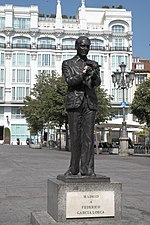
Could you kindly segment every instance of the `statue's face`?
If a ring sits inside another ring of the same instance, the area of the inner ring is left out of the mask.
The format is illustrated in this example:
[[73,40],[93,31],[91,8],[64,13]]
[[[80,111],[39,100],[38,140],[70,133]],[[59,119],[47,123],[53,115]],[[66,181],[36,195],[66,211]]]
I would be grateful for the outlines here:
[[78,44],[76,47],[77,53],[80,57],[84,57],[88,54],[90,47],[90,41],[87,39],[82,39]]

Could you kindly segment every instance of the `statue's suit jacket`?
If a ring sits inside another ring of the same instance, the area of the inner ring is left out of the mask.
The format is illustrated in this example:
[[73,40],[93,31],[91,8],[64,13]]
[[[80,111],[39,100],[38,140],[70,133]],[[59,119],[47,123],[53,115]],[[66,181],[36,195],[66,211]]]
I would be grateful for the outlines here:
[[[68,60],[63,61],[62,66],[62,73],[68,85],[68,89],[66,99],[66,108],[67,110],[79,108],[83,101],[84,96],[86,96],[87,100],[88,106],[91,110],[97,110],[97,99],[95,89],[95,87],[100,85],[101,81],[100,77],[100,73],[98,67],[98,63],[92,60],[88,59],[84,61],[77,55],[72,58]],[[92,64],[95,67],[97,67],[97,70],[93,69],[92,74],[90,77],[85,78],[85,76],[83,76],[83,71],[85,66],[87,62]]]

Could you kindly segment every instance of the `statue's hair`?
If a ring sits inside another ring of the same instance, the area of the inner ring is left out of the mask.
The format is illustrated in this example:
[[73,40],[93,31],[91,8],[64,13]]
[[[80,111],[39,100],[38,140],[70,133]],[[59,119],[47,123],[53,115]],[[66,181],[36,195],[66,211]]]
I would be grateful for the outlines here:
[[91,42],[90,39],[88,37],[84,36],[80,36],[80,37],[76,39],[75,46],[78,46],[81,42],[83,40],[88,40],[90,46]]

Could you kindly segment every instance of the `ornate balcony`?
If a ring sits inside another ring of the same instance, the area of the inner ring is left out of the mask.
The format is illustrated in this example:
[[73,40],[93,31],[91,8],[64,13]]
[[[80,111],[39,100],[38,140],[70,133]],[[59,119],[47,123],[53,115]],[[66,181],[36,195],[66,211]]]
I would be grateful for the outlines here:
[[62,50],[75,50],[75,46],[73,45],[62,45]]
[[103,46],[91,46],[90,49],[93,50],[101,51],[105,51],[105,47]]
[[110,47],[110,50],[113,51],[129,51],[129,48],[127,47],[121,47],[115,46],[117,47]]
[[18,44],[12,44],[12,48],[24,48],[31,49],[31,44],[20,44],[16,43]]
[[37,44],[37,49],[56,49],[56,45],[46,44],[39,44],[38,46]]

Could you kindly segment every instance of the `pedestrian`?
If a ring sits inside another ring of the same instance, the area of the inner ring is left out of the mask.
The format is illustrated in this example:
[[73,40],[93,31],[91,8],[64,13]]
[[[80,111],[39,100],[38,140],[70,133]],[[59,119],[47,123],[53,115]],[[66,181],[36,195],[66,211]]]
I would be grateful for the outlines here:
[[91,42],[89,38],[85,36],[81,36],[76,40],[75,45],[75,49],[77,50],[77,54],[72,58],[68,60],[63,61],[62,66],[62,73],[68,86],[68,89],[66,97],[66,111],[67,109],[69,127],[71,144],[71,156],[69,169],[67,171],[64,175],[67,176],[72,175],[76,175],[80,172],[82,176],[95,176],[94,167],[94,131],[95,119],[97,108],[97,98],[95,90],[101,83],[100,76],[100,72],[99,67],[100,67],[96,61],[90,60],[87,57],[90,47]]
[[17,138],[17,145],[20,145],[20,140],[21,139]]

